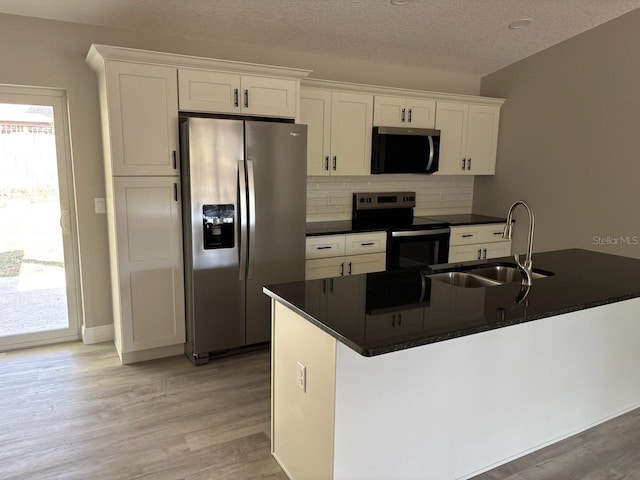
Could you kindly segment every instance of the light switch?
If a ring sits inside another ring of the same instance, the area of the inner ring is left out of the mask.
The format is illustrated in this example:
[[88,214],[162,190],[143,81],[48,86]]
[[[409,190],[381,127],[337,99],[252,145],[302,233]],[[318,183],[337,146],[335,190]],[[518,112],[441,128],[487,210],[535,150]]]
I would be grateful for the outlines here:
[[98,214],[105,214],[106,212],[106,203],[105,198],[94,198],[94,203],[95,213]]

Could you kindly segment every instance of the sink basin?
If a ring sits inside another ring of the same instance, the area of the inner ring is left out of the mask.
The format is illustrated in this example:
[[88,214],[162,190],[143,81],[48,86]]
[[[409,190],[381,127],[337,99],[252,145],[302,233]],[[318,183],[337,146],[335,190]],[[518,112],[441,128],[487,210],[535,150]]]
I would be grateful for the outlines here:
[[444,272],[435,274],[427,275],[429,278],[456,286],[468,288],[476,288],[500,285],[500,282],[486,278],[481,277],[471,273],[461,272]]
[[[468,273],[473,274],[502,283],[520,282],[524,276],[522,274],[516,267],[499,265],[495,266],[485,267],[469,270]],[[532,279],[544,278],[551,275],[542,272],[532,271]]]

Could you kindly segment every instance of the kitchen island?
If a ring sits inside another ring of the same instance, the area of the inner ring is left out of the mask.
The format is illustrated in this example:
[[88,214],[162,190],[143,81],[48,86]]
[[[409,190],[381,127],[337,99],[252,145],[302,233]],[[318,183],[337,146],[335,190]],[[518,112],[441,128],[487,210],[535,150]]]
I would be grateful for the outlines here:
[[[423,271],[389,272],[270,286],[264,290],[273,300],[272,359],[272,452],[291,479],[454,479],[470,477],[640,406],[640,347],[640,261],[577,249],[534,254],[533,267],[548,276],[536,279],[525,297],[518,282],[479,288],[463,288],[432,279]],[[473,264],[514,262],[507,257]],[[464,270],[472,264],[456,266]]]

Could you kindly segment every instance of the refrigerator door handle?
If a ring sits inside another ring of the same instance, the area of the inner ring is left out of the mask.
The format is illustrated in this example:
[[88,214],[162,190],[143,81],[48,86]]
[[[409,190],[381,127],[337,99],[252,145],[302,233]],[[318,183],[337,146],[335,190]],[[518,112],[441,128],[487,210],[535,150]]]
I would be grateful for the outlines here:
[[254,259],[255,255],[256,231],[256,201],[255,188],[254,165],[252,160],[247,160],[247,174],[249,209],[249,241],[248,264],[248,272],[247,276],[249,280],[253,277]]
[[244,280],[245,276],[247,257],[247,202],[246,181],[245,164],[242,160],[238,162],[238,175],[239,201],[240,244],[239,255],[239,280]]

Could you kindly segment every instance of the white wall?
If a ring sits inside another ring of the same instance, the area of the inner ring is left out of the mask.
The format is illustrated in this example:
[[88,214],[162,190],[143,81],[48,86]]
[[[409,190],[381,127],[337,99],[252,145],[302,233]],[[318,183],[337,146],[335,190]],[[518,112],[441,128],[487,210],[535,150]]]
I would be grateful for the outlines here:
[[[275,50],[242,48],[236,45],[208,44],[184,38],[154,35],[8,15],[0,15],[0,84],[30,85],[66,89],[68,94],[70,121],[81,256],[81,271],[86,327],[92,327],[112,323],[105,215],[93,214],[93,197],[104,197],[104,179],[98,105],[97,81],[94,74],[84,62],[87,51],[92,43],[97,43],[201,56],[303,68],[314,70],[313,77],[334,80],[476,95],[479,91],[479,78],[462,74],[425,69],[378,65],[326,56],[289,53]],[[220,17],[221,22],[230,20]]]
[[[519,198],[529,201],[536,214],[536,233],[534,249],[540,251],[576,247],[640,258],[640,150],[638,114],[640,110],[640,62],[637,55],[640,42],[640,9],[623,16],[483,78],[481,84],[481,94],[507,98],[502,108],[496,176],[475,178],[474,211],[478,213],[504,215],[510,203]],[[515,251],[522,251],[524,245],[523,228],[516,226]],[[621,238],[632,243],[621,245]]]

